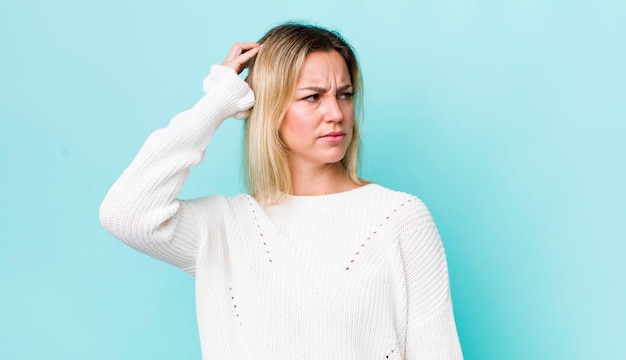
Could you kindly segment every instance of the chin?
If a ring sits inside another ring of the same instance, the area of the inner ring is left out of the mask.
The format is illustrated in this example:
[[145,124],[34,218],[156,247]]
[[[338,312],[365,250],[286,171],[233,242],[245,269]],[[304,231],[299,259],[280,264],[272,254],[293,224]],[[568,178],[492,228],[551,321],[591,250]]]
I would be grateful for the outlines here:
[[325,162],[325,163],[330,164],[334,164],[339,163],[344,159],[345,155],[346,154],[341,154],[341,156],[336,156],[327,158]]

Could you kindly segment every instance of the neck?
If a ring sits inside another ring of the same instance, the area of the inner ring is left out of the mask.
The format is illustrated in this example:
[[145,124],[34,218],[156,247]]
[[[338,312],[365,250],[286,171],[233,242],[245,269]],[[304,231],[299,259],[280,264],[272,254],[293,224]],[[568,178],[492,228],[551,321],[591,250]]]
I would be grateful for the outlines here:
[[311,168],[291,166],[291,174],[293,195],[300,196],[311,196],[324,195],[342,192],[354,189],[360,187],[360,184],[353,182],[339,162],[334,164],[326,164]]

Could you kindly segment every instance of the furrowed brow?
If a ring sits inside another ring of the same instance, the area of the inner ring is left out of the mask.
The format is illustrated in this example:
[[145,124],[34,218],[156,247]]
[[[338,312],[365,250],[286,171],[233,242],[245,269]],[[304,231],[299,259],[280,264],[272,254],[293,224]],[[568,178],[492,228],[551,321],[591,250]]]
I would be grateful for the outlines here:
[[306,87],[297,89],[298,90],[309,90],[314,91],[320,93],[326,93],[327,91],[327,89],[321,87],[311,86],[310,87]]
[[[314,91],[320,93],[326,93],[328,90],[326,88],[314,86],[309,86],[311,87],[305,87],[297,89],[298,90],[309,90]],[[352,84],[347,84],[342,86],[337,89],[338,92],[344,91],[352,88]]]

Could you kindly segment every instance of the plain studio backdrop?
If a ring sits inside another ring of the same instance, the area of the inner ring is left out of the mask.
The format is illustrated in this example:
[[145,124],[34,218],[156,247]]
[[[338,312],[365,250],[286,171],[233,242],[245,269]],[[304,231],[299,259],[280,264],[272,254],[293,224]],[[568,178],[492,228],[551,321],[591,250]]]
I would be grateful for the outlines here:
[[[289,19],[305,19],[340,31],[355,46],[362,65],[366,89],[363,177],[383,185],[415,194],[429,206],[437,222],[447,251],[458,330],[466,359],[615,359],[624,357],[626,248],[626,1],[457,0],[417,1],[177,1],[0,1],[0,115],[2,139],[0,145],[0,359],[200,359],[192,277],[127,248],[105,232],[98,223],[98,206],[112,183],[128,165],[150,132],[167,124],[171,117],[193,105],[202,95],[201,83],[213,63],[221,63],[234,41],[256,41],[268,28]],[[240,181],[242,121],[228,120],[218,131],[202,165],[194,169],[182,195],[187,198],[216,193],[233,195],[244,191]]]

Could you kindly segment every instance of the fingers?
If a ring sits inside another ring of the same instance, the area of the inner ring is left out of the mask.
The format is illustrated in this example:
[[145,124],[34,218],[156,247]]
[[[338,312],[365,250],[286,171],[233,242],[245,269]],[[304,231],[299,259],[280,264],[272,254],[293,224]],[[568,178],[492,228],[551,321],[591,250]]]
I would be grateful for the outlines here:
[[259,44],[254,42],[240,42],[242,43],[237,43],[233,45],[233,46],[230,50],[227,56],[227,60],[229,58],[234,58],[244,52],[259,46]]
[[232,68],[237,74],[241,73],[246,66],[249,61],[255,57],[258,53],[260,49],[260,45],[258,43],[250,42],[244,42],[240,43],[237,43],[232,47],[222,65]]
[[256,56],[260,50],[260,46],[257,46],[241,54],[239,58],[241,60],[245,63],[244,64],[246,63]]

